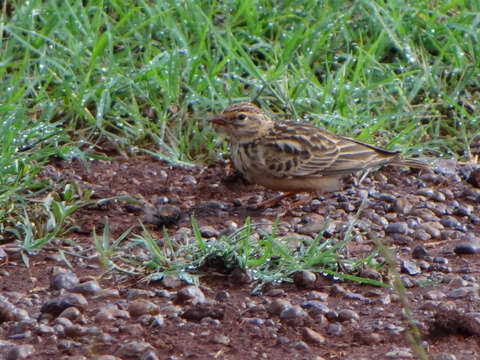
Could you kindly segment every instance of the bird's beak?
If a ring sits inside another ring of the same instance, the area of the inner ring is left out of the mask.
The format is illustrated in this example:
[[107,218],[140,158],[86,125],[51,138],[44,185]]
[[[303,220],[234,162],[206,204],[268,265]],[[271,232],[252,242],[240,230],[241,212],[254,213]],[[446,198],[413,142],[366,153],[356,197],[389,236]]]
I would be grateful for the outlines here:
[[224,116],[220,115],[214,115],[216,116],[209,117],[208,120],[210,123],[216,126],[225,126],[226,124],[226,120]]

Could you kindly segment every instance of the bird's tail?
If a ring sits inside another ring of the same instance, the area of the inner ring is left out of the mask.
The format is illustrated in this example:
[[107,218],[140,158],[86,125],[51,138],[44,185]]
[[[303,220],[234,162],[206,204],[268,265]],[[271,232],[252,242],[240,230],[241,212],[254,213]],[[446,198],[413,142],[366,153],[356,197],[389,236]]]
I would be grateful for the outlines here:
[[428,169],[432,167],[427,163],[423,161],[415,159],[409,158],[398,158],[388,163],[388,165],[399,166],[404,166],[413,168],[424,169]]

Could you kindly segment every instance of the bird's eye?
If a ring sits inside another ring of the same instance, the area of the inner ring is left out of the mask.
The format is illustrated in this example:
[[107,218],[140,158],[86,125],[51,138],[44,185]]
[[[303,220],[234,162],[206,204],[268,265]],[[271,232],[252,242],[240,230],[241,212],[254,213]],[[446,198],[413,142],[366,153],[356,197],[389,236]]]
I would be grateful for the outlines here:
[[246,119],[247,117],[247,115],[243,113],[242,113],[238,115],[237,114],[237,119],[239,120],[243,120],[242,121]]

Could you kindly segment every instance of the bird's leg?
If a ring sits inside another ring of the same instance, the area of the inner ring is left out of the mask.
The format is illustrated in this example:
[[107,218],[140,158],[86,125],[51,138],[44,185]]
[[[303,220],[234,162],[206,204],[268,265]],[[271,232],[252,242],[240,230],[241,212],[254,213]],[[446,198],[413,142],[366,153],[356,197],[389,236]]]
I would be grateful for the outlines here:
[[308,203],[312,201],[316,195],[317,194],[309,193],[304,197],[290,204],[288,204],[289,208],[290,209],[294,209],[306,203]]
[[261,202],[254,207],[257,209],[259,209],[271,207],[275,205],[285,198],[294,194],[296,193],[288,192],[286,193],[282,193],[279,195]]
[[284,199],[290,196],[298,194],[294,192],[286,192],[288,193],[283,193],[270,199],[268,199],[256,205],[256,209],[271,207],[279,203],[288,211],[296,208],[302,205],[311,201],[317,194],[308,193],[307,196],[300,199],[292,203],[289,203]]

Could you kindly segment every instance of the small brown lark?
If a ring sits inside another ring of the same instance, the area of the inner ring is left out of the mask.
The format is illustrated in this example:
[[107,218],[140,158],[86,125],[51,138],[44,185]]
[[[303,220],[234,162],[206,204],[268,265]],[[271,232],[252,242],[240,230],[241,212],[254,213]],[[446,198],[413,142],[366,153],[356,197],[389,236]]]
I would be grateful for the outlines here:
[[309,124],[297,122],[278,122],[273,120],[254,104],[243,102],[228,106],[220,115],[212,117],[209,120],[219,132],[230,136],[231,155],[234,166],[249,182],[259,184],[271,189],[289,193],[308,192],[320,193],[336,191],[342,188],[341,180],[344,176],[364,169],[386,165],[406,166],[420,168],[428,168],[426,164],[413,159],[404,159],[396,152],[386,150],[323,130]]

